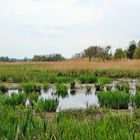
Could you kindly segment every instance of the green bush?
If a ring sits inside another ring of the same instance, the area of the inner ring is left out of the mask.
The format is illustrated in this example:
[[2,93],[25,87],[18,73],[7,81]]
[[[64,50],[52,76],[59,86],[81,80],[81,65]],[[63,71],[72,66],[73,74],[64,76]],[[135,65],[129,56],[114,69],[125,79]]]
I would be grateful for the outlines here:
[[81,75],[79,78],[79,79],[81,82],[82,83],[96,83],[97,81],[97,77],[93,76]]
[[113,91],[115,92],[102,92],[98,93],[98,97],[99,101],[101,107],[104,107],[116,109],[128,109],[128,105],[130,101],[130,95],[126,93],[118,91]]
[[29,93],[36,92],[40,92],[41,90],[41,86],[34,83],[25,83],[24,85],[23,83],[23,88],[24,92]]
[[57,99],[46,99],[48,100],[44,99],[46,100],[38,100],[35,106],[36,106],[36,111],[45,112],[55,112],[58,106],[59,102]]
[[68,93],[68,88],[65,84],[61,84],[57,83],[56,86],[56,92],[58,95],[59,96],[65,97]]

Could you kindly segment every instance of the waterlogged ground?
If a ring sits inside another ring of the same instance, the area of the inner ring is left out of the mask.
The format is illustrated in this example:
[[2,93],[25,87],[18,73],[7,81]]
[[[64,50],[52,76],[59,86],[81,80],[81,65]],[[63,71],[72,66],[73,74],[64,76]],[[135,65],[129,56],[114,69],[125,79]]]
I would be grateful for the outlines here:
[[[91,86],[91,91],[89,92],[87,92],[86,85],[82,84],[78,84],[77,83],[75,92],[73,93],[70,92],[70,88],[68,91],[68,95],[64,97],[59,96],[59,97],[57,96],[55,87],[53,86],[47,91],[41,90],[41,95],[40,93],[39,99],[56,99],[56,97],[59,101],[59,104],[57,110],[58,112],[62,110],[73,109],[83,109],[87,108],[87,107],[92,105],[97,106],[99,106],[99,103],[98,98],[96,94],[96,90],[94,84],[90,84],[89,86]],[[133,79],[118,79],[120,80],[116,80],[111,84],[107,85],[106,84],[104,88],[105,92],[107,90],[107,86],[111,86],[111,90],[115,90],[116,88],[117,83],[122,82],[128,82],[130,87],[129,93],[134,96],[135,96],[136,92],[136,84],[139,84],[140,82],[139,80]],[[12,93],[18,94],[24,91],[19,91],[19,90],[15,88],[16,89],[9,89],[7,93],[5,93],[9,96],[11,96]]]

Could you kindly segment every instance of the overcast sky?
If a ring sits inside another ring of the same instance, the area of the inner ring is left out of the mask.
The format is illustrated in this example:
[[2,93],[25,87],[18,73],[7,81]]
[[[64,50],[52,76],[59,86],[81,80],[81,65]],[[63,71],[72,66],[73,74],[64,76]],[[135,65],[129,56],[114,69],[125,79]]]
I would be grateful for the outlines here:
[[36,54],[62,53],[64,56],[69,57],[73,55],[74,53],[79,52],[91,45],[111,45],[113,51],[114,49],[120,47],[126,48],[130,40],[140,40],[140,0],[0,0],[0,56],[5,56],[21,58],[25,56],[31,57]]

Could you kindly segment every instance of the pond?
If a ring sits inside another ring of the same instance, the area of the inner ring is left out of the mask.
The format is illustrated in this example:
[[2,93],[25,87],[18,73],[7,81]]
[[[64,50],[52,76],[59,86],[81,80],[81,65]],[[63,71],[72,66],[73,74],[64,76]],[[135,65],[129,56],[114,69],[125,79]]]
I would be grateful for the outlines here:
[[40,99],[54,99],[58,98],[59,102],[59,104],[57,110],[57,111],[69,109],[82,109],[87,108],[87,106],[93,105],[98,106],[98,99],[95,93],[95,91],[93,88],[90,93],[87,93],[86,90],[82,89],[80,90],[76,90],[75,94],[71,94],[69,89],[68,91],[68,95],[65,97],[59,97],[54,93],[56,92],[55,89],[52,88],[47,91],[49,92],[42,92],[39,98]]

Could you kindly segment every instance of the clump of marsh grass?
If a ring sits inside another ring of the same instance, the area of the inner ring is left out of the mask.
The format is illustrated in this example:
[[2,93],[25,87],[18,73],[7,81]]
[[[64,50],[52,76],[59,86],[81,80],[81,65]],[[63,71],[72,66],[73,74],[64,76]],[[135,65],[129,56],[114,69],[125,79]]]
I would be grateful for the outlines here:
[[44,83],[43,86],[44,91],[48,91],[48,90],[50,87],[49,83]]
[[130,87],[128,82],[122,82],[118,84],[117,84],[116,88],[120,91],[122,91],[128,93],[129,93]]
[[49,99],[45,100],[47,99],[43,100],[41,99],[40,101],[39,99],[35,105],[35,107],[36,111],[45,112],[55,112],[57,108],[59,103],[58,99]]
[[81,75],[79,78],[79,79],[81,82],[82,83],[96,83],[97,81],[97,77],[95,76]]
[[41,86],[34,83],[30,83],[32,82],[23,84],[23,88],[24,92],[28,93],[39,92],[39,94],[41,90]]
[[126,93],[118,91],[113,91],[115,92],[101,92],[97,95],[99,100],[100,106],[103,107],[111,108],[116,109],[128,109],[128,105],[130,101],[130,95]]
[[111,84],[112,83],[112,79],[107,77],[99,77],[98,79],[98,83],[101,85]]
[[57,83],[56,86],[56,92],[58,95],[59,96],[66,97],[64,96],[68,95],[68,88],[65,84],[61,84]]

